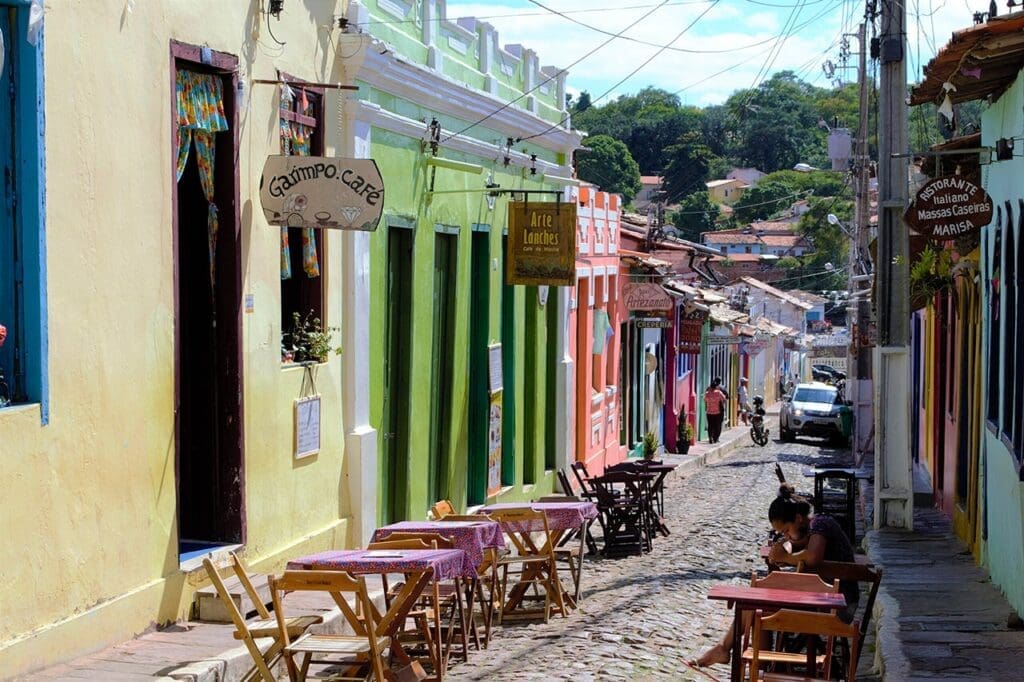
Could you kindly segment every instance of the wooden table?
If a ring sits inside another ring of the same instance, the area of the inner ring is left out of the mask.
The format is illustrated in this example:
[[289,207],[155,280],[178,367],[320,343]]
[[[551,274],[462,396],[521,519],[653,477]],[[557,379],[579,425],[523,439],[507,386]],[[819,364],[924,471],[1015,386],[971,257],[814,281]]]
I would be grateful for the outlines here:
[[[373,541],[384,541],[394,533],[418,533],[440,535],[451,540],[455,547],[465,552],[463,569],[465,573],[473,572],[474,578],[466,582],[466,618],[469,624],[470,636],[478,649],[481,645],[474,615],[478,592],[481,600],[480,607],[485,626],[489,633],[491,618],[491,607],[484,600],[479,582],[482,577],[489,590],[493,590],[497,572],[494,564],[495,550],[504,550],[507,546],[498,522],[482,518],[478,521],[446,521],[442,519],[429,521],[402,521],[379,528],[374,532]],[[481,566],[484,562],[485,554],[491,555],[489,575],[481,575]]]
[[[402,648],[396,635],[403,625],[410,610],[428,584],[432,584],[435,603],[439,603],[438,581],[459,578],[474,579],[475,573],[465,574],[465,551],[460,549],[425,550],[344,550],[328,551],[301,557],[288,562],[287,568],[294,570],[327,570],[344,571],[356,575],[372,575],[403,574],[407,580],[384,614],[377,612],[375,607],[374,620],[377,624],[377,637],[391,637],[392,654],[406,665],[411,665],[412,659]],[[366,634],[363,622],[341,595],[332,593],[332,597],[348,622],[357,634]],[[446,663],[440,648],[442,642],[439,618],[435,612],[434,637],[436,644],[437,679],[442,681]]]
[[[593,502],[585,501],[568,500],[556,502],[500,503],[484,506],[479,509],[477,513],[486,514],[502,510],[527,508],[544,512],[550,536],[541,547],[536,547],[529,535],[532,533],[543,532],[544,527],[516,528],[516,532],[522,537],[517,545],[539,554],[546,553],[549,545],[552,552],[559,544],[566,532],[578,529],[580,533],[580,577],[582,581],[583,548],[589,524],[598,514],[597,506]],[[520,584],[511,593],[508,606],[514,609],[525,593],[525,589],[520,590]],[[577,607],[574,597],[566,591],[558,580],[558,588],[561,592],[562,599],[572,607]],[[531,574],[527,572],[523,577],[530,578]]]
[[798,610],[827,611],[845,608],[847,599],[840,593],[816,593],[779,589],[754,587],[730,584],[720,584],[711,587],[707,599],[725,601],[728,607],[734,607],[733,640],[731,658],[731,681],[741,682],[742,666],[741,656],[742,624],[742,611],[747,610],[765,609],[776,610],[785,608]]

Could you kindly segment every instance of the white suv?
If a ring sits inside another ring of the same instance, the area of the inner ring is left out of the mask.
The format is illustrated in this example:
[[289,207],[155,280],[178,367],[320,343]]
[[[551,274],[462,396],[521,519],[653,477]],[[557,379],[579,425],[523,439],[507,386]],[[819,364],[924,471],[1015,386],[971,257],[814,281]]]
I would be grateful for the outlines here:
[[792,441],[796,435],[803,435],[829,438],[832,442],[845,444],[848,438],[844,433],[841,413],[846,407],[839,394],[837,387],[819,382],[797,384],[791,395],[784,399],[780,412],[780,436],[783,441]]

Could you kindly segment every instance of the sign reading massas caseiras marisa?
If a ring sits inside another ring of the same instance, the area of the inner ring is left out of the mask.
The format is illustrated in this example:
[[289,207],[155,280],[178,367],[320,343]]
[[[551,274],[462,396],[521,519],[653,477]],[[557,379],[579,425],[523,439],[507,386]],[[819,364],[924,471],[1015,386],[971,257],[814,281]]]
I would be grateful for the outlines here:
[[274,155],[267,158],[260,183],[260,197],[265,216],[270,224],[291,227],[326,228],[371,231],[376,230],[384,206],[384,184],[375,160],[285,155]]
[[576,283],[575,261],[576,253],[576,205],[572,202],[510,202],[508,209],[509,230],[506,275],[506,283],[526,285],[572,286]]
[[911,228],[935,241],[948,241],[975,232],[991,222],[993,210],[992,200],[983,188],[960,176],[947,176],[934,179],[921,188],[904,217],[905,221]]

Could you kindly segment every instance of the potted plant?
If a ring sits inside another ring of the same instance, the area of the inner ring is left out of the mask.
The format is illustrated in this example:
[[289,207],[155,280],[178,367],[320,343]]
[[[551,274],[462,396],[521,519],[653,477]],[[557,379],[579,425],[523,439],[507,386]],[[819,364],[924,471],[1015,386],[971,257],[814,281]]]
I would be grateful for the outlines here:
[[645,435],[643,441],[643,458],[646,460],[653,460],[659,448],[660,444],[656,434],[652,431],[648,431]]
[[290,348],[283,348],[282,357],[286,362],[289,358],[296,363],[321,363],[326,362],[332,350],[337,354],[341,354],[341,348],[333,346],[333,336],[336,332],[340,332],[340,327],[323,327],[320,318],[315,316],[312,310],[303,317],[297,312],[293,313],[293,327],[289,335],[291,344]]
[[681,454],[687,454],[693,439],[693,427],[682,417],[678,423],[677,434],[677,451]]

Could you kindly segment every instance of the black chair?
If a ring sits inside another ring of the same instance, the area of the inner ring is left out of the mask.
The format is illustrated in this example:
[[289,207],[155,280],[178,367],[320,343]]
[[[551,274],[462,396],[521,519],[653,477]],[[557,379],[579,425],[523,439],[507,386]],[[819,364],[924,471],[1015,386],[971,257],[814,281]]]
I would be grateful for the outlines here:
[[[598,519],[604,533],[604,555],[609,556],[621,556],[633,553],[641,554],[651,549],[651,532],[649,526],[649,476],[627,472],[616,471],[590,479],[597,497]],[[617,490],[616,485],[622,485],[623,489]]]
[[838,522],[853,545],[855,541],[856,530],[855,503],[857,487],[856,478],[852,472],[835,470],[816,471],[814,479],[815,485],[813,503],[816,514],[832,516]]

